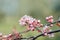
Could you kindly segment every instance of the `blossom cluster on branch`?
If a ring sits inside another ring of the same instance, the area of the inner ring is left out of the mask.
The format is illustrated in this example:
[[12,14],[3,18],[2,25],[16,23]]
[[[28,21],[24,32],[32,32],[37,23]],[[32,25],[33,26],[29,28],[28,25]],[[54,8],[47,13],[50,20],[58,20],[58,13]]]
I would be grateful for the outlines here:
[[[44,34],[45,36],[54,37],[54,36],[53,32],[52,34],[47,34],[47,33],[52,31],[51,27],[53,26],[53,22],[54,22],[53,16],[50,16],[46,17],[46,21],[51,24],[47,25],[45,25],[41,23],[41,21],[34,18],[30,16],[26,15],[25,15],[22,17],[21,18],[19,21],[19,24],[23,26],[26,26],[27,30],[31,30],[34,31],[35,29],[39,32]],[[56,24],[60,26],[60,24],[59,25],[58,23]],[[43,29],[38,29],[41,28]]]

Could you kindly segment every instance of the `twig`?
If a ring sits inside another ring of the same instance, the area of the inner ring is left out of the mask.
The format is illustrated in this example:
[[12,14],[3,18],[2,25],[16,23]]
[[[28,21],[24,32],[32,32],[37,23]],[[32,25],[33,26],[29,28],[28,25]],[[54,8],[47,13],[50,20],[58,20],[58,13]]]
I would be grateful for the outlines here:
[[[34,40],[41,36],[44,36],[43,32],[42,34],[40,34],[34,37],[33,40]],[[49,32],[47,34],[55,33],[60,32],[60,30],[57,30]]]

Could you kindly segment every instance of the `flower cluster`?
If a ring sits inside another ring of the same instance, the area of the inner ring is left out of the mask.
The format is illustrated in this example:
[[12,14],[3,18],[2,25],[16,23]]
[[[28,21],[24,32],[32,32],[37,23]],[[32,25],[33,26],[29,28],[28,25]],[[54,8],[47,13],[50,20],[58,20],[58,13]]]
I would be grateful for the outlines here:
[[43,28],[42,33],[44,33],[44,35],[48,35],[50,37],[54,37],[54,34],[48,34],[46,33],[53,31],[49,28],[53,26],[52,22],[53,23],[54,22],[53,17],[54,16],[50,16],[46,17],[47,22],[52,24],[48,25],[45,25]]
[[[28,30],[32,30],[36,29],[40,32],[45,34],[43,35],[48,35],[49,37],[53,37],[55,35],[53,34],[46,34],[51,31],[50,27],[54,25],[52,23],[54,22],[53,17],[53,16],[46,17],[47,22],[51,24],[49,25],[44,25],[44,27],[42,23],[41,25],[41,21],[31,17],[31,16],[24,15],[19,21],[19,24],[25,26],[29,26],[27,28]],[[42,31],[41,29],[37,29],[39,28],[42,27]]]
[[48,16],[50,17],[46,17],[47,22],[52,23],[53,21],[53,16]]
[[40,20],[38,20],[34,18],[33,18],[30,16],[25,15],[19,20],[19,24],[24,26],[28,26],[27,29],[29,30],[33,30],[37,27],[42,27],[44,25],[42,24],[41,24]]
[[49,26],[45,26],[44,28],[43,26],[42,34],[43,32],[45,36],[54,37],[54,34],[49,34],[47,33],[52,31]]
[[4,34],[0,33],[0,40],[13,40],[19,38],[21,38],[21,34],[19,34],[19,32],[15,29],[13,29],[12,33],[11,33],[7,35],[2,35]]
[[[54,16],[48,16],[50,17],[46,17],[47,22],[52,23],[54,22],[53,17]],[[52,25],[54,24],[50,24],[50,27],[54,26]]]

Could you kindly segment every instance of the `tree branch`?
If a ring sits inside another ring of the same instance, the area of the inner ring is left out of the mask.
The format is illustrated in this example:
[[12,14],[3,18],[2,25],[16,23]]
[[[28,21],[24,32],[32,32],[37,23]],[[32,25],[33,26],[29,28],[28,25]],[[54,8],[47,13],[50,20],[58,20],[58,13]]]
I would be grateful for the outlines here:
[[[41,36],[44,36],[43,32],[42,34],[40,34],[34,37],[33,40],[34,40]],[[60,30],[57,30],[49,32],[47,34],[55,33],[60,32]]]
[[[34,36],[27,38],[19,38],[18,40],[23,40],[21,39],[26,40],[24,39],[29,40],[36,40],[38,37],[45,36],[43,32],[42,34],[40,34],[34,37]],[[60,32],[60,30],[57,30],[49,32],[47,34],[55,33]],[[16,40],[18,39],[14,39]]]

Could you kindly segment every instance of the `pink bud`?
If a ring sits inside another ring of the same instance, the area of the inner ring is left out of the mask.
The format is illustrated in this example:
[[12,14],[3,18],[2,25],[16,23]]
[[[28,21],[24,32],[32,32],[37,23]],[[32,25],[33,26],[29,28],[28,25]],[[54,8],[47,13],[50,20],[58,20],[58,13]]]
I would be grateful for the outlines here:
[[47,21],[51,23],[53,22],[53,19],[51,19],[49,20]]
[[46,36],[49,34],[45,33],[43,34]]
[[53,18],[53,16],[50,16],[50,18]]

